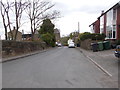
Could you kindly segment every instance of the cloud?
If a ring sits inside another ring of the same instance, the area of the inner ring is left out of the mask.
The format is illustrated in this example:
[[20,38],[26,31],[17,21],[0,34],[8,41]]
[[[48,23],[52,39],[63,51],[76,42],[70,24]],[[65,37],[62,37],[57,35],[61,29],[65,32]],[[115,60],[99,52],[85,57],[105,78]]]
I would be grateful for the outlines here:
[[[71,32],[72,32],[78,29],[78,27],[77,23],[80,22],[80,32],[90,31],[89,26],[92,23],[100,16],[102,10],[106,10],[105,11],[112,7],[114,5],[118,2],[120,1],[118,0],[51,0],[53,4],[54,2],[55,4],[55,8],[54,6],[53,10],[57,10],[61,12],[61,16],[63,16],[54,24],[56,24],[56,28],[60,29],[61,33],[61,35],[68,34]],[[21,29],[21,30],[24,29],[27,33],[29,29],[30,32],[29,26],[29,23],[26,23]],[[27,17],[23,14],[24,17],[23,18],[24,21],[21,22],[27,22],[27,20],[29,21]],[[1,28],[1,24],[0,22],[0,26]]]

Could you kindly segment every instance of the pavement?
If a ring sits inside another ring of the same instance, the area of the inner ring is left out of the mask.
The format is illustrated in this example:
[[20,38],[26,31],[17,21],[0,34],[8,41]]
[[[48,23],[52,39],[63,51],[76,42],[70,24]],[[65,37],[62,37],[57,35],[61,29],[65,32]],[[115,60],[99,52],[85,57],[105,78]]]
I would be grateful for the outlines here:
[[115,57],[114,54],[114,50],[116,49],[112,49],[100,51],[94,52],[91,50],[86,50],[82,48],[78,47],[76,48],[78,49],[86,55],[90,55],[88,56],[92,55],[96,55],[101,57],[102,56],[103,57],[111,55],[114,57]]
[[120,58],[118,59],[119,58],[115,57],[114,53],[114,49],[106,50],[102,51],[94,52],[91,50],[87,50],[77,47],[76,49],[80,51],[82,54],[83,52],[83,55],[87,57],[88,59],[89,57],[89,60],[103,71],[104,71],[106,75],[110,76],[113,81],[118,84],[118,76],[120,65]]

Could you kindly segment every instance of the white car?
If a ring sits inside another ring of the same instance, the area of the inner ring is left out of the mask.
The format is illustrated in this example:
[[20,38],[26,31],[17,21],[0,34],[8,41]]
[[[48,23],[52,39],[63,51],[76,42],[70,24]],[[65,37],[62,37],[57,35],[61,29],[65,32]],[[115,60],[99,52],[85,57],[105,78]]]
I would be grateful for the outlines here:
[[68,45],[69,48],[75,48],[75,43],[74,42],[70,42]]
[[60,43],[58,43],[58,47],[61,47],[63,45]]

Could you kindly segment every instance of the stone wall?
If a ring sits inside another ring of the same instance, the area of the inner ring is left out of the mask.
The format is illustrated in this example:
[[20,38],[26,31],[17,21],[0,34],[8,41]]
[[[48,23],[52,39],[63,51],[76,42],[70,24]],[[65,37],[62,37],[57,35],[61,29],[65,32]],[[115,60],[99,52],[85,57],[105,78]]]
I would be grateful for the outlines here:
[[0,63],[2,59],[2,41],[0,39]]
[[43,50],[47,48],[47,45],[43,42],[27,42],[23,41],[25,42],[21,41],[23,42],[17,41],[7,41],[3,40],[2,43],[2,58],[13,56],[19,55],[22,54],[29,53],[40,50]]

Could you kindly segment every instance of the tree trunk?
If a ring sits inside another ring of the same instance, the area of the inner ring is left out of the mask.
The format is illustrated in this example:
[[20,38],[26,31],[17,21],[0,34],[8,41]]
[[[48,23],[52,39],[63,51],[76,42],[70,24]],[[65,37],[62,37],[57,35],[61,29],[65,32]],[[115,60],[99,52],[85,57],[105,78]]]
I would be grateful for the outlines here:
[[9,39],[8,38],[7,33],[7,27],[5,23],[5,19],[3,15],[2,15],[4,28],[5,30],[5,40]]
[[18,28],[18,10],[16,9],[18,9],[16,0],[15,1],[15,9],[16,21],[16,30],[14,40],[18,39],[17,38]]
[[8,24],[11,36],[11,40],[13,40],[13,34],[11,29],[10,20],[8,13],[7,11],[7,14]]

